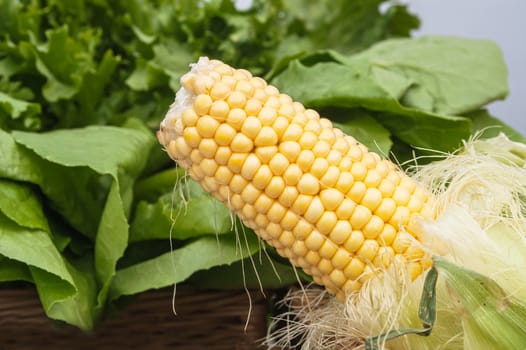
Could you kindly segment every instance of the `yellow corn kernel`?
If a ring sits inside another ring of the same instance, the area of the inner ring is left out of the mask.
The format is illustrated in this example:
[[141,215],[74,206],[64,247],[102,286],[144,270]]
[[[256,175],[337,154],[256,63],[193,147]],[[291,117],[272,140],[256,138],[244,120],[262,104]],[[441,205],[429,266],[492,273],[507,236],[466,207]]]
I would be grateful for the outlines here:
[[227,167],[223,165],[222,165],[217,168],[215,175],[214,176],[214,177],[219,184],[226,185],[230,182],[234,174]]
[[325,189],[321,191],[320,192],[320,198],[324,206],[327,210],[333,211],[338,208],[338,207],[343,200],[344,198],[344,194],[339,191],[333,188],[328,188],[330,189]]
[[245,161],[249,154],[245,153],[233,153],[230,157],[227,164],[230,170],[236,173],[240,173],[240,172]]
[[321,216],[316,223],[316,227],[320,233],[324,234],[325,235],[329,235],[332,230],[336,224],[338,220],[338,219],[335,213],[331,211],[325,211]]
[[274,122],[277,117],[277,112],[275,109],[265,106],[261,108],[259,112],[258,117],[260,121],[263,125],[270,125]]
[[396,227],[400,227],[403,223],[408,221],[410,217],[411,213],[407,207],[402,206],[398,206],[395,210],[395,211],[392,217],[390,218],[389,223]]
[[357,257],[355,257],[351,259],[351,260],[344,269],[343,272],[346,277],[351,280],[356,280],[361,276],[364,271],[365,267],[365,263]]
[[327,160],[323,158],[315,158],[311,166],[310,173],[319,179],[323,177],[328,169],[329,165]]
[[279,176],[273,176],[268,184],[265,189],[265,193],[271,197],[272,198],[278,198],[281,194],[285,188],[285,184],[283,178]]
[[[328,240],[326,240],[320,248],[318,252],[322,258],[329,260],[332,259],[332,258],[338,249],[338,246],[336,245],[332,242]],[[332,263],[331,266],[333,266]]]
[[311,201],[309,206],[303,215],[305,219],[309,222],[313,224],[317,222],[324,212],[324,209],[320,199],[317,197],[313,197],[312,201]]
[[263,147],[257,147],[254,152],[258,156],[262,163],[268,163],[272,158],[278,151],[278,147],[276,146],[267,146]]
[[203,159],[200,164],[200,166],[202,170],[204,175],[212,177],[215,173],[218,167],[217,163],[212,159]]
[[362,229],[365,237],[369,239],[369,238],[373,238],[373,239],[379,236],[382,232],[384,224],[384,221],[379,217],[375,215],[373,215],[370,219],[369,221]]
[[280,139],[283,134],[290,124],[288,119],[287,118],[280,115],[276,119],[272,125],[272,128],[276,134],[278,139]]
[[217,144],[222,146],[229,145],[232,141],[236,134],[236,130],[231,126],[227,124],[221,124],[217,129],[214,136],[214,139]]
[[373,211],[379,206],[383,198],[381,192],[376,188],[365,185],[369,188],[367,188],[363,197],[361,200],[361,204]]
[[302,135],[303,133],[303,128],[299,125],[295,123],[291,123],[285,130],[281,136],[280,140],[282,141],[280,142],[289,141],[298,141]]
[[219,100],[224,99],[228,96],[231,91],[231,88],[226,84],[222,82],[216,82],[212,87],[210,91],[210,97],[215,100]]
[[271,222],[275,223],[279,223],[282,219],[284,216],[286,212],[286,208],[282,206],[279,202],[274,202],[269,209],[267,213],[267,216],[270,221]]
[[350,234],[349,238],[344,242],[344,246],[346,250],[352,253],[356,252],[361,246],[362,245],[364,241],[364,237],[361,231],[355,230],[350,233]]
[[347,264],[351,258],[351,254],[345,250],[343,249],[337,249],[332,258],[331,257],[331,262],[335,269],[342,270]]
[[382,193],[382,195],[386,198],[390,198],[394,192],[396,188],[396,186],[392,181],[388,179],[383,179],[378,187],[378,188]]
[[321,186],[327,188],[333,188],[336,184],[339,178],[340,174],[340,172],[338,168],[334,166],[329,166],[325,174],[320,180]]
[[250,116],[257,116],[261,110],[262,106],[261,102],[259,100],[252,98],[251,98],[247,100],[247,101],[244,108],[247,115]]
[[375,240],[366,239],[363,243],[359,250],[355,254],[360,257],[365,261],[370,262],[372,262],[376,256],[379,246],[378,242]]
[[316,157],[326,157],[330,151],[331,147],[330,148],[330,144],[325,141],[319,140],[314,146],[312,149],[312,150]]
[[381,175],[380,176],[380,172],[375,169],[369,169],[366,176],[363,183],[365,183],[367,187],[375,188],[379,186],[380,183],[383,179]]
[[245,106],[246,102],[246,98],[245,94],[239,91],[232,91],[228,96],[226,100],[230,108],[242,108]]
[[357,203],[360,203],[366,192],[367,188],[363,182],[354,182],[350,190],[346,193],[349,198]]
[[241,132],[253,140],[260,131],[262,127],[262,125],[260,121],[257,117],[253,116],[249,116],[244,120],[243,124],[241,128]]
[[231,198],[230,199],[230,205],[236,210],[240,210],[244,207],[245,203],[244,202],[239,194],[232,194]]
[[292,207],[293,204],[297,198],[299,194],[298,190],[296,186],[286,186],[283,191],[279,197],[279,202],[288,207]]
[[220,148],[219,146],[215,154],[215,160],[218,164],[222,165],[226,165],[228,162],[232,154],[230,147],[221,146]]
[[282,230],[279,224],[270,222],[267,226],[266,229],[266,231],[269,235],[271,237],[274,239],[278,239],[282,232]]
[[328,155],[327,156],[327,161],[328,161],[330,165],[337,166],[339,165],[342,159],[342,157],[341,153],[335,150],[331,149]]
[[212,139],[203,139],[200,143],[198,147],[199,151],[203,157],[208,158],[214,158],[216,152],[218,148],[218,146],[214,140]]
[[307,210],[309,206],[312,201],[313,197],[309,195],[300,194],[294,202],[291,209],[297,214],[299,215],[303,215]]
[[[258,212],[262,214],[266,214],[274,202],[274,200],[264,194],[261,194],[254,204]],[[261,226],[264,227],[266,226]]]
[[367,169],[365,165],[359,162],[357,162],[353,164],[351,168],[351,173],[355,181],[361,181],[366,178],[365,177],[367,173]]
[[299,220],[296,225],[292,231],[295,236],[298,240],[305,240],[310,234],[310,233],[314,230],[312,225],[303,220]]
[[304,256],[307,263],[312,266],[315,266],[319,264],[321,260],[321,257],[319,253],[311,250],[312,251],[308,251]]
[[241,170],[241,174],[245,179],[249,180],[253,179],[253,178],[259,169],[261,165],[261,163],[258,157],[254,154],[248,154],[248,155],[242,166]]
[[266,101],[267,97],[268,97],[264,90],[265,89],[260,88],[256,88],[253,93],[252,97],[255,99],[257,99],[262,102]]
[[196,127],[188,127],[184,129],[183,135],[184,139],[188,146],[192,147],[193,148],[197,147],[200,143],[201,141],[201,137],[198,132]]
[[335,188],[342,193],[347,193],[350,189],[354,183],[354,179],[352,175],[348,172],[341,172],[335,185]]
[[169,144],[169,150],[170,148],[174,149],[174,152],[177,157],[177,158],[182,157],[187,157],[189,156],[192,149],[191,148],[184,140],[183,138],[178,138],[175,142],[171,142],[170,146]]
[[[247,204],[242,208],[242,213],[245,218],[245,220],[250,220],[254,219],[257,214],[257,213],[253,205]],[[242,199],[244,200],[243,194],[241,194]]]
[[[291,232],[287,231],[283,231],[279,237],[279,241],[284,247],[288,248],[292,247],[293,243],[295,242],[295,238],[293,234]],[[289,253],[285,255],[291,255],[290,252],[290,250],[285,250],[289,252]],[[278,226],[282,227],[281,225]]]
[[217,100],[219,101],[214,101],[210,107],[209,111],[209,115],[215,119],[219,121],[224,121],[227,117],[228,114],[230,110],[230,108],[229,104],[222,100]]
[[302,149],[311,149],[315,146],[318,139],[316,134],[311,131],[304,131],[301,135],[298,141],[298,142]]
[[383,198],[378,206],[375,211],[375,214],[380,217],[383,221],[388,222],[394,213],[396,209],[397,206],[395,201],[391,198]]
[[355,202],[347,198],[344,198],[336,210],[336,213],[341,220],[346,220],[350,218],[356,206]]
[[279,152],[282,154],[287,158],[289,162],[294,162],[297,158],[301,150],[301,146],[297,142],[289,141],[284,141],[286,142],[281,142],[279,146]]
[[276,153],[269,162],[269,166],[272,172],[276,175],[282,175],[289,165],[290,164],[288,160],[284,155],[280,153]]
[[[243,93],[248,97],[252,96],[255,90],[255,87],[249,82],[245,80],[241,80],[240,78],[240,80],[236,82],[235,89],[235,91],[238,91]],[[245,79],[247,78],[246,76]]]
[[325,241],[325,238],[320,232],[313,230],[305,240],[305,244],[309,250],[316,251],[318,251]]
[[308,122],[307,123],[304,128],[305,131],[311,131],[317,135],[319,135],[321,132],[321,127],[319,118],[309,118]]
[[203,157],[201,153],[200,153],[198,149],[193,149],[190,154],[190,159],[193,164],[193,165],[198,166],[204,158]]
[[241,191],[241,196],[244,201],[249,204],[253,204],[258,198],[261,194],[261,191],[256,188],[251,184],[250,183],[246,185],[246,187]]
[[231,126],[237,130],[239,130],[243,124],[247,116],[245,111],[243,109],[235,108],[233,109],[232,109],[228,112],[226,122]]
[[410,199],[410,195],[409,191],[405,188],[400,186],[398,186],[395,190],[392,196],[392,198],[396,203],[398,205],[406,205]]
[[194,110],[199,116],[203,116],[207,114],[213,102],[212,98],[209,95],[205,94],[200,94],[195,98],[194,105]]
[[299,220],[298,216],[288,209],[287,211],[280,222],[281,227],[285,230],[293,232],[292,231],[297,224]]
[[299,180],[298,185],[297,184],[298,189],[301,194],[312,195],[313,195],[317,194],[320,188],[318,179],[309,173],[304,173]]
[[251,151],[253,149],[254,145],[251,139],[249,138],[245,135],[241,133],[237,133],[234,137],[231,142],[231,148],[233,152],[240,153],[247,153]]
[[311,151],[307,150],[302,150],[299,155],[296,162],[300,168],[303,172],[307,172],[310,170],[315,158],[314,154]]
[[232,178],[229,184],[231,191],[237,194],[241,193],[248,183],[241,175],[235,174]]
[[303,173],[297,164],[292,163],[288,166],[283,175],[284,180],[287,185],[293,186],[297,185]]
[[341,245],[350,237],[352,230],[352,229],[349,222],[344,220],[338,220],[337,222],[330,233],[329,238],[335,243]]
[[409,202],[407,204],[407,208],[412,212],[419,212],[421,211],[424,204],[420,198],[414,195],[411,195]]
[[183,112],[181,116],[181,120],[183,121],[183,126],[188,127],[195,126],[199,117],[195,111],[195,110],[191,108],[186,108]]
[[259,147],[272,146],[276,145],[278,140],[278,136],[274,129],[269,126],[263,126],[255,138],[254,141],[255,146]]
[[199,118],[196,124],[197,130],[199,134],[202,138],[212,138],[214,135],[216,131],[219,126],[219,122],[217,121],[213,118],[209,116],[206,115]]
[[360,229],[367,223],[368,223],[371,218],[372,215],[369,209],[361,205],[357,205],[354,210],[352,214],[350,219],[350,223],[354,230],[355,229]]
[[[305,256],[309,253],[315,253],[313,252],[308,250],[307,246],[305,245],[304,241],[300,240],[297,239],[297,236],[294,236],[295,238],[296,239],[291,248],[292,252],[297,256]],[[314,254],[314,255],[319,256],[318,254]],[[315,263],[311,265],[314,265],[318,262]]]
[[422,272],[422,265],[419,263],[414,262],[410,262],[408,268],[410,275],[412,280],[415,280]]
[[377,239],[382,246],[391,246],[396,236],[397,232],[395,228],[391,225],[387,223],[385,223],[381,232]]
[[252,179],[252,183],[253,183],[255,187],[261,190],[265,189],[269,183],[273,176],[273,174],[268,166],[269,165],[261,165],[256,171]]
[[347,280],[346,276],[345,275],[341,270],[335,269],[330,273],[329,277],[330,281],[336,285],[337,287],[341,287],[344,285]]

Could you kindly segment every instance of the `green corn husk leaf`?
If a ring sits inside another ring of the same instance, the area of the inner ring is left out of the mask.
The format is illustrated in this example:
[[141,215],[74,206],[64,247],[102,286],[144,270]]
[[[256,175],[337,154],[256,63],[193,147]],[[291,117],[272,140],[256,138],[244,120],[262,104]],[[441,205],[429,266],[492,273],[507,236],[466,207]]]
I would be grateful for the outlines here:
[[464,349],[496,349],[507,350],[526,349],[526,304],[507,293],[493,279],[473,271],[465,269],[440,257],[434,257],[434,267],[446,281],[452,293],[452,298],[455,298],[454,302],[458,302],[462,311],[461,315],[464,331]]

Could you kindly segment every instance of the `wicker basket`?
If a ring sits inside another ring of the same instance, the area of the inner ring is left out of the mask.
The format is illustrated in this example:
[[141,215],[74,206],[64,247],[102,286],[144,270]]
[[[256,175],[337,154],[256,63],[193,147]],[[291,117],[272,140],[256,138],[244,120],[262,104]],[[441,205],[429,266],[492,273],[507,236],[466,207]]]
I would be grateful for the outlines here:
[[140,295],[116,315],[101,322],[94,332],[88,334],[73,327],[52,321],[46,317],[35,291],[28,289],[0,289],[0,350],[68,349],[85,350],[146,349],[150,350],[165,349],[174,349],[239,350],[260,348],[258,344],[265,334],[268,307],[267,300],[258,291],[251,291],[252,307],[248,324],[246,328],[249,306],[249,300],[245,291],[204,291],[178,286],[176,300],[177,316],[172,313],[172,288],[147,292]]

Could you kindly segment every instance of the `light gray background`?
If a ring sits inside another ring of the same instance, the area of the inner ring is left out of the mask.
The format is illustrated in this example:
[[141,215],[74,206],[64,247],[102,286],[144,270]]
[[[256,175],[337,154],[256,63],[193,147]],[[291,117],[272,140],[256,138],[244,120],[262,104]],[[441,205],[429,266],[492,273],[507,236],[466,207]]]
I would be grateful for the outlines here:
[[510,94],[505,100],[492,103],[489,107],[491,113],[512,126],[522,134],[526,136],[526,0],[413,0],[404,2],[409,4],[411,11],[421,18],[421,29],[415,33],[416,36],[427,34],[443,34],[454,35],[471,38],[481,38],[494,40],[503,51],[508,68],[509,78]]

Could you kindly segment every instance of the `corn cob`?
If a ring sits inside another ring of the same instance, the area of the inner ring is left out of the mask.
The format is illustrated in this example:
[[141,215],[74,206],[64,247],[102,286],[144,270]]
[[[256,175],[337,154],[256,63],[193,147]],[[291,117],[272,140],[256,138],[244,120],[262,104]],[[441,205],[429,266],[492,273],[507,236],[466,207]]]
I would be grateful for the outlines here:
[[169,154],[196,181],[216,198],[224,203],[249,227],[283,256],[312,276],[315,282],[322,285],[341,300],[350,292],[359,290],[372,273],[394,264],[403,268],[414,279],[431,265],[430,257],[422,248],[417,234],[410,227],[415,216],[433,218],[432,196],[391,162],[381,157],[338,129],[312,109],[308,109],[259,77],[254,77],[246,70],[233,68],[219,61],[202,58],[180,80],[182,86],[161,125],[158,138]]

